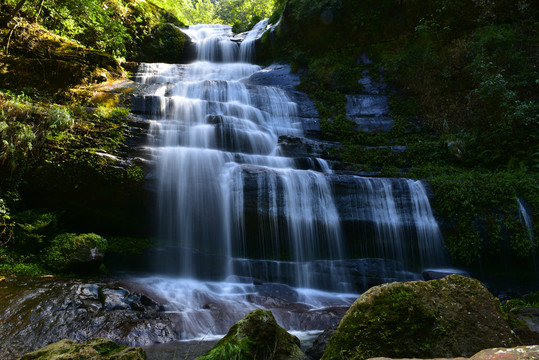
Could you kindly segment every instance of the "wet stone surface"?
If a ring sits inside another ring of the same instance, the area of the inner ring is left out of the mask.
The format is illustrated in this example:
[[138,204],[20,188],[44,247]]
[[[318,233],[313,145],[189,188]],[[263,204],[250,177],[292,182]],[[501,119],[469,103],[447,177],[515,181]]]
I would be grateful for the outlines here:
[[8,360],[17,358],[24,354],[65,338],[81,342],[97,337],[105,337],[125,345],[137,346],[168,342],[176,339],[171,320],[166,315],[159,312],[159,304],[145,295],[132,292],[113,282],[102,283],[82,282],[78,280],[22,279],[8,279],[0,285],[0,330],[3,336],[0,340],[0,358]]

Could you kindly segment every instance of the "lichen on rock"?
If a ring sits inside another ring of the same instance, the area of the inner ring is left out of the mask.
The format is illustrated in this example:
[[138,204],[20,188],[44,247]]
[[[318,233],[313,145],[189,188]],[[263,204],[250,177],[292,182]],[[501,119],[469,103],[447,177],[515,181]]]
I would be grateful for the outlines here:
[[89,360],[99,360],[103,359],[114,360],[145,360],[146,356],[144,350],[140,348],[128,347],[118,344],[110,340],[103,338],[96,338],[83,343],[78,343],[69,339],[65,339],[23,356],[18,360],[66,360],[70,359]]
[[276,323],[275,319],[270,311],[258,309],[248,314],[231,328],[226,336],[222,339],[206,354],[196,360],[227,360],[231,359],[244,360],[256,359],[273,360],[308,360],[307,356],[300,350],[298,338],[288,333]]
[[510,347],[520,344],[502,314],[499,301],[477,280],[457,275],[452,275],[442,279],[425,282],[419,281],[385,284],[371,288],[356,300],[342,320],[335,334],[330,340],[322,359],[365,359],[373,357],[408,358],[425,358],[470,356],[483,349],[497,347]]

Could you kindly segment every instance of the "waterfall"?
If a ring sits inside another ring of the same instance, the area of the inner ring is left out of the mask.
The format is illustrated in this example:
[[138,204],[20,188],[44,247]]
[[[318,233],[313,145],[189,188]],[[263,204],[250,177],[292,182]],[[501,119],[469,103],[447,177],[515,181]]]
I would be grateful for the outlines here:
[[[422,183],[416,180],[369,178],[335,173],[323,159],[299,159],[282,156],[278,146],[279,136],[304,137],[297,105],[284,88],[257,84],[248,80],[263,69],[253,63],[254,41],[268,25],[264,20],[247,35],[241,45],[232,40],[231,27],[223,25],[195,25],[185,31],[196,43],[197,60],[189,65],[141,64],[135,80],[145,85],[146,93],[135,100],[137,109],[149,120],[149,148],[154,166],[150,176],[156,193],[157,245],[155,251],[155,273],[169,276],[142,281],[170,302],[168,311],[177,312],[183,320],[182,335],[187,338],[223,333],[249,310],[258,307],[271,308],[279,322],[288,329],[305,330],[326,328],[335,316],[316,312],[326,307],[348,306],[368,284],[418,278],[410,269],[420,270],[422,266],[443,265],[446,260],[441,236]],[[304,322],[297,313],[284,308],[281,301],[300,304],[311,311],[312,322]],[[278,297],[280,301],[269,301],[268,296]]]
[[526,228],[528,233],[528,237],[530,241],[534,242],[534,236],[533,223],[530,215],[528,211],[519,198],[516,198],[519,209],[519,217],[521,222]]

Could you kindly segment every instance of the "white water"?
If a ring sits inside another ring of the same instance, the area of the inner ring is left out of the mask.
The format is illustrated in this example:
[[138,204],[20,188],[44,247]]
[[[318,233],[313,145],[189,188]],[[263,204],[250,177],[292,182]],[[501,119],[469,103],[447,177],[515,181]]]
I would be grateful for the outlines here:
[[[443,243],[421,182],[403,179],[345,178],[352,187],[351,193],[336,195],[332,183],[335,175],[325,160],[309,159],[312,170],[296,169],[296,159],[279,156],[278,139],[279,135],[304,136],[297,115],[297,104],[280,88],[248,84],[246,80],[262,68],[252,63],[254,40],[267,26],[267,22],[260,22],[240,45],[231,40],[230,26],[196,25],[185,31],[197,44],[197,61],[190,65],[141,64],[136,80],[147,85],[144,111],[151,119],[149,144],[155,165],[152,176],[155,180],[159,246],[156,250],[156,272],[170,275],[139,280],[168,303],[167,310],[178,315],[182,338],[193,339],[225,334],[229,327],[248,312],[258,307],[271,309],[279,323],[289,330],[306,331],[323,329],[335,321],[336,315],[329,308],[349,306],[357,296],[349,294],[368,284],[367,279],[357,280],[358,267],[366,265],[347,260],[350,247],[365,247],[365,257],[378,257],[416,264],[441,265]],[[358,238],[346,239],[341,222],[348,216],[365,229]],[[387,275],[377,274],[387,280],[410,279],[414,276],[396,266]]]
[[531,217],[527,210],[519,199],[517,197],[517,201],[519,208],[519,216],[522,224],[526,227],[528,234],[529,240],[533,242],[534,240],[534,236],[533,225]]

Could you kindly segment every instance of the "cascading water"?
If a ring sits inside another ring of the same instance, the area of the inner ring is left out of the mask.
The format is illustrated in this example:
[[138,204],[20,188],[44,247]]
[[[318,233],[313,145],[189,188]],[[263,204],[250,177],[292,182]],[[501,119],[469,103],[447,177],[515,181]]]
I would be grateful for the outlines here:
[[[373,265],[384,279],[393,280],[415,278],[398,263],[414,266],[444,264],[443,242],[421,182],[403,179],[380,179],[334,174],[323,159],[297,159],[279,156],[278,138],[282,135],[302,137],[303,133],[297,114],[297,106],[282,88],[251,84],[248,78],[262,69],[252,63],[254,38],[267,26],[267,21],[258,24],[239,45],[232,40],[231,26],[198,24],[185,31],[197,44],[197,61],[189,65],[141,64],[136,80],[147,85],[147,94],[140,99],[142,110],[150,119],[150,147],[155,165],[153,174],[157,196],[157,213],[159,246],[156,250],[156,272],[175,278],[154,277],[149,283],[164,298],[170,299],[170,310],[181,314],[183,320],[182,337],[191,338],[211,333],[222,334],[248,311],[257,307],[271,308],[279,322],[288,329],[304,330],[325,328],[335,319],[325,318],[320,311],[325,307],[349,305],[356,297],[345,293],[361,291],[366,285],[365,274],[373,273]],[[299,321],[300,315],[268,301],[267,295],[276,295],[285,302],[301,303],[304,310],[309,309],[316,321]],[[353,256],[372,258],[366,261],[349,259]],[[308,288],[342,293],[337,295]]]
[[526,208],[519,198],[516,198],[517,202],[519,211],[519,217],[522,224],[526,227],[528,234],[529,240],[533,242],[534,241],[534,237],[533,224],[531,217]]

